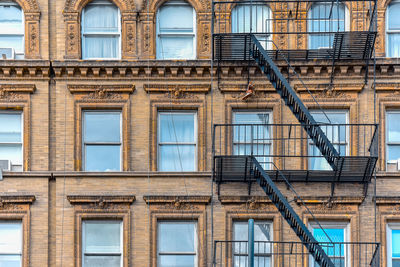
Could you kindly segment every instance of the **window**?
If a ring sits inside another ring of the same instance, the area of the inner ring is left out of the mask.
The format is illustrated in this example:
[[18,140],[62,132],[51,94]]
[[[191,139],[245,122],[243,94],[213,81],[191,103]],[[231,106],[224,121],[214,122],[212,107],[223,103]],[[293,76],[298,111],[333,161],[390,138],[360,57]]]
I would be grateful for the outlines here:
[[309,49],[332,48],[334,37],[334,32],[343,31],[349,30],[348,15],[348,11],[345,5],[341,3],[316,3],[312,5],[309,11],[308,18],[308,24],[309,32],[312,32],[309,36]]
[[13,221],[8,222],[2,221],[4,222],[0,222],[0,266],[12,267],[17,266],[21,266],[22,262],[22,224],[19,222],[11,222]]
[[196,55],[196,40],[195,36],[196,28],[196,17],[195,10],[188,3],[181,1],[168,1],[159,8],[157,15],[157,59],[195,59]]
[[158,149],[158,171],[195,171],[197,168],[196,164],[197,144],[196,142],[197,138],[197,131],[196,112],[159,112]]
[[82,16],[82,59],[120,59],[120,42],[121,30],[120,13],[118,7],[106,0],[96,0],[91,2],[83,9]]
[[387,226],[387,258],[388,256],[387,265],[389,267],[396,267],[400,266],[400,224],[396,223],[389,223]]
[[7,169],[9,169],[12,171],[22,171],[23,149],[22,112],[12,112],[0,111],[0,161],[5,160],[8,162],[2,164],[8,165]]
[[[346,245],[345,242],[349,242],[349,224],[344,222],[325,222],[321,224],[323,231],[318,224],[314,223],[310,223],[310,229],[316,241],[320,243],[324,250],[326,254],[330,257],[333,262],[335,266],[349,267],[350,265],[349,246]],[[311,256],[310,262],[312,267],[317,266]],[[333,246],[331,242],[335,243]]]
[[2,59],[4,54],[7,58],[24,59],[24,25],[23,12],[20,6],[13,2],[0,2],[0,59]]
[[123,237],[122,222],[118,221],[92,221],[88,220],[82,222],[83,226],[82,239],[82,267],[96,267],[100,266],[115,267],[123,267]]
[[[255,258],[254,260],[255,262],[254,266],[272,266],[272,245],[269,241],[273,241],[272,232],[272,222],[266,222],[256,221],[254,224],[254,240],[263,242],[255,242],[254,248]],[[248,248],[247,244],[248,238],[248,222],[242,221],[238,222],[233,222],[233,241],[246,241],[244,242],[235,242],[233,246],[233,266],[247,266],[248,258]]]
[[196,222],[192,222],[184,221],[180,222],[174,221],[164,221],[158,223],[158,233],[157,256],[157,266],[161,267],[184,266],[186,267],[197,266],[197,226]]
[[[312,111],[311,113],[317,123],[321,124],[321,128],[322,130],[340,155],[348,155],[349,128],[345,125],[348,123],[348,111],[325,111],[325,115],[322,111]],[[317,148],[310,139],[309,146],[309,168],[312,170],[331,170],[331,167],[326,160],[322,155],[318,148]],[[329,118],[330,122],[328,121],[327,117]]]
[[121,112],[115,111],[106,111],[102,112],[98,111],[85,111],[83,114],[83,141],[84,165],[86,171],[121,171],[121,155],[122,151],[121,146]]
[[400,163],[400,126],[398,123],[400,119],[400,111],[387,111],[386,114],[386,159],[388,170],[394,165],[396,172],[398,169],[398,163]]
[[268,112],[237,111],[233,113],[233,124],[242,124],[234,126],[233,141],[233,155],[254,155],[264,169],[271,169],[272,167],[270,163],[272,159],[270,158],[272,146],[272,137],[271,135],[272,131],[270,123],[272,115]]
[[393,0],[389,5],[387,10],[386,23],[386,30],[387,56],[390,57],[400,57],[400,15],[399,17],[400,11],[400,1],[396,0]]
[[[257,38],[263,46],[263,47],[267,49],[271,49],[271,42],[270,42],[272,34],[271,20],[272,14],[271,10],[268,6],[260,4],[238,4],[233,8],[232,13],[232,33],[259,33],[255,34]],[[251,24],[250,21],[250,17],[251,18]]]

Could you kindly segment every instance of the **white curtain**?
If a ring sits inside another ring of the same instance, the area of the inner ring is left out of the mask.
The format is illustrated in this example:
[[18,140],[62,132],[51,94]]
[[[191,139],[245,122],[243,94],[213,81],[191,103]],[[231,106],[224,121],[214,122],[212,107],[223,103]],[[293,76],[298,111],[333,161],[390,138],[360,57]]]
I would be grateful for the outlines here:
[[330,32],[345,31],[345,6],[342,4],[338,4],[313,4],[310,10],[309,21],[308,28],[309,26],[309,32],[316,32],[316,34],[311,33],[309,40],[309,49],[327,48],[332,47],[333,42],[334,38],[334,34],[323,34],[323,32]]
[[97,3],[93,2],[86,7],[85,8],[83,14],[83,28],[82,26],[83,36],[82,40],[83,44],[83,53],[82,57],[85,59],[92,58],[118,58],[119,54],[120,32],[119,11],[117,7],[111,3],[107,4],[103,2]]
[[195,12],[193,8],[185,2],[176,1],[172,2],[168,2],[159,8],[157,16],[157,29],[158,33],[157,44],[157,59],[194,59],[195,53],[195,46],[194,42],[195,34],[195,29],[194,20]]

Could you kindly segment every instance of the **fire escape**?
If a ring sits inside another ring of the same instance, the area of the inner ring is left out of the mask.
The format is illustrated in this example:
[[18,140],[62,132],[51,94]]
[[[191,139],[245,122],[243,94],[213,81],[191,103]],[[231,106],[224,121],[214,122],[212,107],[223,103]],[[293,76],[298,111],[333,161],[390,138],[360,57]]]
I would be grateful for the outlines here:
[[[378,133],[376,124],[344,124],[332,123],[323,110],[321,110],[327,121],[321,122],[316,120],[292,87],[291,83],[294,79],[306,87],[300,76],[294,71],[293,62],[305,62],[313,60],[329,61],[332,69],[329,83],[324,85],[330,91],[335,85],[335,63],[342,61],[353,61],[364,62],[365,82],[368,78],[368,65],[373,53],[376,34],[376,1],[371,0],[345,1],[331,0],[320,2],[314,0],[302,1],[295,0],[245,1],[212,1],[212,19],[213,59],[218,69],[218,85],[221,81],[219,69],[222,63],[248,65],[247,70],[256,65],[271,84],[298,121],[298,124],[215,124],[213,131],[213,177],[218,186],[218,194],[222,184],[236,182],[246,183],[250,195],[252,184],[257,183],[263,190],[300,240],[299,244],[308,251],[308,256],[319,266],[379,266],[379,244],[349,244],[319,243],[274,183],[283,182],[292,189],[295,182],[316,182],[331,183],[331,198],[334,194],[335,185],[342,183],[359,183],[364,185],[364,195],[373,174],[377,160]],[[365,258],[353,256],[352,263],[338,265],[334,255],[330,250],[348,245],[359,254],[365,253]],[[217,259],[217,247],[214,247],[214,266],[231,266],[226,261],[227,256]],[[277,253],[271,241],[269,254],[285,254],[284,249]],[[311,166],[314,161],[324,162],[324,168],[320,169]],[[282,66],[286,67],[286,74],[281,73]],[[225,251],[232,251],[233,244],[229,243],[230,248]],[[361,252],[370,245],[369,251]],[[303,252],[300,261],[304,261]],[[307,89],[313,99],[311,92]]]

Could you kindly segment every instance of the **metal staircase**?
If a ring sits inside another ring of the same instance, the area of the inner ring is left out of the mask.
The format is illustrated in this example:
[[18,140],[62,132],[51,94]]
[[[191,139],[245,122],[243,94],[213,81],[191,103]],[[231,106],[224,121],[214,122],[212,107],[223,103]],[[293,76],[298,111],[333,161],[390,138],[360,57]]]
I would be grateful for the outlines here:
[[257,39],[255,35],[250,34],[250,54],[255,60],[262,71],[267,77],[278,93],[306,131],[311,139],[321,152],[334,171],[337,167],[336,164],[339,158],[339,154],[312,116],[300,99],[269,56],[261,44]]
[[258,183],[287,222],[313,257],[316,263],[318,263],[320,267],[325,267],[329,266],[334,267],[334,264],[310,232],[286,199],[276,186],[270,177],[265,171],[257,160],[252,156],[248,156],[246,160],[249,161],[250,168],[250,172]]

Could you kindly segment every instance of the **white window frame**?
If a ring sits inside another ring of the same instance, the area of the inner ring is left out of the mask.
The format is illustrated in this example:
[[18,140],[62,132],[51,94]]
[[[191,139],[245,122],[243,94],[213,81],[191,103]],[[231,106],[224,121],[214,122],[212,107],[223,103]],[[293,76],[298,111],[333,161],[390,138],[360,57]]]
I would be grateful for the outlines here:
[[[25,55],[25,20],[24,11],[21,6],[20,6],[15,2],[9,1],[1,2],[0,0],[0,5],[5,6],[9,6],[14,5],[12,6],[17,6],[22,9],[21,10],[22,22],[22,26],[21,33],[16,33],[8,31],[9,30],[5,27],[0,27],[0,36],[8,36],[6,35],[13,36],[22,36],[22,52],[17,52],[14,47],[4,47],[7,48],[13,48],[15,55],[15,59],[24,59]],[[19,58],[16,57],[18,56]],[[0,59],[1,61],[1,57]]]
[[[269,34],[264,40],[259,40],[263,46],[265,50],[270,50],[273,48],[272,41],[272,33],[273,29],[272,16],[273,16],[271,7],[269,5],[262,3],[263,4],[258,3],[260,4],[255,4],[253,5],[260,6],[264,6],[268,9],[266,29],[267,27]],[[239,20],[238,8],[241,6],[244,7],[249,6],[250,10],[252,10],[252,5],[248,3],[244,3],[242,4],[238,4],[232,9],[231,14],[231,29],[232,33],[251,33],[245,31],[241,32],[237,31],[234,31],[234,26],[233,19],[235,15],[237,20],[238,20],[239,25],[241,23],[245,23],[246,21],[246,17],[244,13],[242,19]],[[257,39],[261,38],[264,36],[261,34],[256,34]],[[253,34],[254,33],[263,33],[256,30],[252,29]],[[251,26],[252,22],[250,22]]]
[[20,225],[21,233],[21,238],[20,243],[21,241],[20,251],[15,253],[8,252],[4,253],[0,251],[0,256],[20,256],[20,266],[24,265],[23,264],[23,244],[24,234],[23,223],[20,221],[6,221],[2,220],[4,221],[0,221],[0,225],[3,224],[16,224]]
[[[312,16],[311,18],[312,10],[312,6],[315,5],[332,5],[332,3],[330,2],[316,2],[312,4],[307,12],[307,17],[308,21],[307,24],[307,28],[311,33],[311,27],[310,23],[312,23]],[[345,30],[343,31],[350,31],[350,22],[351,24],[350,18],[350,14],[349,10],[347,6],[344,2],[338,2],[343,5],[345,10],[344,22],[344,26]],[[308,34],[308,49],[311,49],[311,36],[315,34]],[[315,48],[318,49],[328,49],[333,47],[318,47],[320,48]],[[336,20],[331,19],[331,21],[335,22],[339,21],[339,19],[334,19]],[[322,19],[321,17],[321,21],[330,21],[329,19]],[[332,29],[332,33],[333,32],[337,31],[337,29]],[[315,31],[321,33],[319,34],[323,34],[323,32],[319,31]],[[334,37],[335,36],[331,37],[334,38]],[[333,38],[332,41],[333,43]]]
[[[5,111],[0,111],[0,114],[20,114],[21,122],[21,142],[1,142],[1,138],[0,140],[0,144],[5,145],[10,144],[14,145],[16,144],[20,144],[21,146],[21,155],[20,164],[13,164],[12,160],[11,163],[11,164],[17,166],[19,166],[20,165],[22,170],[23,170],[24,152],[24,122],[23,111],[15,111],[3,110]],[[8,159],[3,159],[6,160],[10,160]]]
[[[256,225],[261,223],[270,225],[269,226],[270,232],[270,250],[271,255],[269,256],[270,260],[270,265],[268,266],[274,266],[273,258],[273,251],[274,247],[273,242],[274,238],[273,233],[274,233],[273,228],[273,222],[268,220],[255,220],[254,223],[254,227],[255,229]],[[235,240],[235,224],[248,224],[248,222],[246,221],[236,220],[232,222],[232,241],[249,241],[247,240]],[[235,255],[238,255],[235,252],[234,242],[232,245],[232,265],[235,266]],[[240,253],[240,256],[248,257],[248,253]],[[255,252],[255,257],[259,256],[261,258],[260,253],[256,253],[256,250]],[[253,239],[256,239],[255,235]],[[256,249],[256,245],[255,248]]]
[[[86,6],[84,7],[82,11],[81,26],[81,31],[82,59],[89,60],[116,60],[121,59],[121,24],[121,13],[119,8],[112,2],[105,0],[98,0],[91,2]],[[88,5],[108,5],[112,6],[116,6],[118,10],[118,32],[93,32],[87,33],[86,34],[84,25],[85,17],[85,10]],[[118,46],[117,57],[113,58],[103,58],[95,57],[93,58],[84,56],[84,53],[86,45],[85,36],[106,37],[118,37]]]
[[[330,221],[332,222],[320,222],[321,227],[324,229],[343,229],[344,231],[344,241],[342,242],[350,242],[350,223],[348,222],[336,222]],[[342,267],[351,267],[351,257],[350,246],[348,246],[344,245],[344,256],[345,266]],[[315,222],[310,222],[308,227],[311,233],[314,235],[313,229],[320,229],[320,226]],[[310,267],[315,267],[318,265],[316,265],[312,256],[309,257]]]
[[[340,149],[340,145],[345,145],[345,155],[341,156],[345,156],[349,155],[350,145],[349,146],[351,136],[349,136],[349,127],[346,127],[346,136],[345,143],[340,142],[340,139],[338,143],[332,142],[332,145],[338,145]],[[346,117],[346,121],[345,124],[349,124],[349,110],[345,109],[341,109],[339,110],[324,110],[324,112],[329,118],[329,114],[341,114],[345,113]],[[323,112],[318,110],[311,110],[310,112],[313,117],[314,115],[315,114],[322,114],[323,116]],[[313,141],[308,137],[308,145],[307,150],[309,154],[309,152],[310,146],[314,145]],[[311,169],[311,160],[316,159],[316,157],[312,157],[314,158],[309,158],[308,162],[308,168]],[[323,125],[322,129],[325,127]],[[338,148],[337,151],[339,152]],[[319,123],[318,120],[317,123]]]
[[[122,152],[123,154],[123,149],[122,122],[122,114],[121,110],[82,110],[82,164],[84,171],[88,171],[86,169],[86,152],[85,154],[86,148],[85,150],[86,145],[119,145],[120,147],[120,169],[116,171],[120,171],[122,170],[123,162],[123,157]],[[86,137],[85,128],[85,113],[119,113],[120,119],[120,125],[119,129],[120,135],[120,142],[85,142],[85,135]]]
[[[198,239],[198,222],[193,220],[162,220],[157,222],[157,258],[158,266],[160,263],[160,256],[167,255],[172,255],[170,256],[177,255],[175,256],[190,255],[194,255],[195,260],[194,263],[194,267],[198,267],[198,259],[199,255],[198,246],[199,248]],[[194,224],[195,233],[194,234],[194,252],[187,252],[161,251],[160,253],[158,242],[160,239],[161,232],[159,229],[159,225],[162,224]]]
[[[399,146],[400,148],[400,142],[390,142],[389,137],[389,125],[388,114],[398,114],[400,117],[400,110],[386,110],[385,115],[385,122],[386,120],[385,127],[385,143],[386,155],[385,153],[386,159],[386,169],[388,165],[388,164],[392,162],[389,162],[389,146]],[[397,161],[396,163],[398,163]]]
[[[241,124],[236,122],[236,115],[239,114],[267,114],[268,116],[268,120],[267,125],[272,124],[273,120],[273,112],[270,110],[262,111],[260,110],[250,109],[248,110],[233,110],[232,115],[232,120],[233,124]],[[273,169],[273,168],[272,164],[267,162],[273,162],[275,158],[271,157],[264,157],[264,162],[266,163],[260,162],[261,166],[265,169]],[[235,145],[251,145],[251,140],[250,143],[246,142],[235,142],[235,132],[234,128],[231,129],[233,130],[232,137],[232,154],[234,154],[234,149]],[[273,153],[273,140],[268,140],[270,141],[256,142],[253,141],[253,144],[269,145],[270,149],[270,153],[268,154],[272,155]],[[271,125],[269,128],[270,132],[269,133],[270,139],[273,139],[273,128]]]
[[[182,145],[193,145],[195,146],[194,159],[194,170],[192,171],[197,171],[198,167],[198,116],[197,111],[191,111],[193,110],[189,111],[158,111],[158,115],[157,122],[158,120],[157,133],[157,170],[161,171],[160,170],[160,164],[162,159],[160,151],[160,147],[163,145],[173,145],[177,146]],[[192,114],[194,118],[193,122],[194,124],[194,142],[161,142],[161,120],[160,115],[162,114],[171,114],[169,115],[178,114]],[[185,169],[180,171],[185,172]],[[179,148],[178,151],[179,153]]]
[[[116,221],[110,220],[83,220],[82,223],[82,267],[86,267],[84,266],[85,260],[85,255],[92,256],[90,255],[101,256],[120,256],[120,267],[123,267],[124,257],[123,250],[124,252],[123,245],[124,245],[123,238],[123,222],[119,220],[114,220]],[[105,224],[110,223],[114,224],[119,223],[120,227],[120,252],[116,253],[117,252],[93,252],[87,253],[85,252],[86,246],[85,242],[86,232],[86,225],[88,222],[91,223],[98,223]]]
[[[387,241],[387,267],[392,267],[392,259],[393,261],[392,252],[392,230],[400,230],[400,223],[389,223],[386,225]],[[399,257],[398,259],[400,259]]]
[[[393,56],[389,55],[389,35],[392,34],[399,34],[400,36],[400,28],[395,30],[389,30],[389,19],[390,5],[392,4],[396,4],[400,5],[400,1],[398,0],[392,0],[389,4],[385,13],[385,24],[386,34],[385,32],[386,49],[387,57],[396,58]],[[399,46],[400,44],[400,43],[398,44]],[[400,55],[399,56],[400,58]]]
[[[156,55],[156,59],[161,60],[192,60],[196,59],[197,55],[197,47],[196,43],[197,37],[197,25],[196,20],[197,22],[196,16],[197,18],[196,10],[188,2],[179,0],[173,0],[165,2],[161,7],[157,10],[156,19]],[[185,6],[190,6],[193,10],[193,33],[183,33],[178,31],[171,33],[162,33],[160,30],[160,26],[159,13],[161,8],[166,5]],[[164,58],[164,54],[162,51],[163,47],[162,42],[162,36],[171,37],[193,37],[193,54],[188,58]]]

